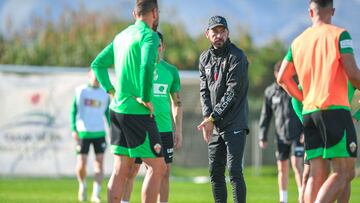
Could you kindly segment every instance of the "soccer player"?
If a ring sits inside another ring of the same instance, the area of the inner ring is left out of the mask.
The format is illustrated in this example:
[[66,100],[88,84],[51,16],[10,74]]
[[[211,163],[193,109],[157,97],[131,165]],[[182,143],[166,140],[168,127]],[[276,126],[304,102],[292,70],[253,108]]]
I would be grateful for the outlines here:
[[[288,199],[288,194],[287,192],[289,176],[289,157],[291,162],[294,173],[297,186],[300,195],[301,187],[301,181],[303,166],[304,145],[301,141],[302,129],[302,125],[300,121],[297,117],[292,107],[291,98],[284,89],[275,82],[265,89],[265,96],[260,116],[259,125],[259,146],[263,149],[267,147],[267,137],[268,131],[272,117],[274,116],[275,120],[275,127],[276,143],[277,147],[276,154],[278,170],[278,180],[280,203],[287,203]],[[274,75],[276,80],[280,68],[281,62],[277,62],[274,67]]]
[[94,177],[93,190],[91,198],[91,201],[96,203],[100,202],[100,193],[103,176],[103,156],[106,146],[104,117],[106,117],[108,122],[109,114],[108,116],[109,111],[108,107],[110,99],[104,90],[99,87],[99,84],[92,70],[88,72],[89,78],[89,83],[80,86],[76,88],[76,94],[74,97],[71,110],[71,116],[70,118],[73,138],[77,141],[77,160],[76,173],[79,184],[78,199],[80,201],[86,201],[87,198],[86,193],[86,169],[87,157],[91,143],[93,145],[96,156],[94,167]]
[[[169,198],[169,187],[170,165],[173,161],[173,148],[178,149],[182,146],[182,115],[183,115],[180,96],[180,79],[178,71],[176,67],[161,59],[162,54],[165,49],[162,33],[158,32],[159,37],[161,42],[159,48],[159,62],[156,66],[155,70],[154,85],[154,100],[153,98],[155,120],[157,124],[163,145],[164,155],[166,166],[166,172],[162,178],[159,196],[159,203],[167,203]],[[138,172],[142,160],[137,158],[128,177],[124,193],[121,203],[127,203],[129,202],[134,180]],[[175,130],[173,135],[172,119],[172,115],[175,123]]]
[[[356,88],[360,88],[360,74],[354,58],[351,38],[348,32],[344,29],[331,24],[331,20],[335,11],[332,0],[310,0],[309,11],[313,26],[308,28],[294,40],[282,64],[277,80],[288,93],[303,103],[303,120],[305,139],[305,150],[307,158],[310,162],[310,176],[306,186],[305,197],[305,202],[334,202],[340,195],[346,186],[355,177],[355,165],[357,153],[357,140],[355,130],[349,110],[348,91],[348,79]],[[327,159],[331,159],[332,173],[327,177]],[[298,75],[299,83],[303,89],[301,92],[292,76]]]
[[203,132],[203,138],[208,145],[209,165],[210,176],[214,201],[218,203],[227,203],[227,193],[225,177],[225,168],[227,164],[233,191],[233,199],[235,203],[246,202],[246,186],[243,174],[243,156],[248,128],[248,104],[247,100],[248,82],[248,63],[247,58],[243,51],[231,43],[226,19],[221,16],[214,16],[210,18],[206,35],[211,44],[210,48],[202,53],[199,61],[200,83],[200,97],[202,108],[203,120],[197,128]]
[[[304,197],[306,186],[307,181],[308,181],[310,170],[310,164],[308,160],[304,160],[304,170],[302,180],[302,187],[299,199],[300,201],[298,202],[303,203],[304,201]],[[345,203],[349,202],[350,197],[350,193],[351,187],[350,182],[349,182],[337,200],[338,203]],[[303,107],[302,103],[294,98],[292,98],[292,105],[295,112],[299,119],[302,121],[302,115]],[[351,104],[356,89],[353,86],[349,81],[348,84],[348,95],[349,103]],[[352,117],[354,122],[358,122],[360,119],[360,109],[354,113]],[[328,163],[327,168],[327,172],[329,175],[330,171],[330,166]]]
[[[111,203],[119,203],[123,194],[124,184],[135,158],[138,157],[142,158],[147,167],[147,174],[145,177],[142,189],[142,203],[155,203],[160,189],[161,177],[162,177],[166,167],[163,156],[162,144],[156,124],[153,115],[154,111],[152,101],[153,96],[152,92],[153,88],[154,71],[157,60],[159,42],[159,38],[156,31],[159,21],[159,14],[158,5],[156,0],[137,0],[133,14],[136,20],[135,24],[131,25],[127,28],[115,36],[114,40],[95,58],[91,65],[101,85],[110,95],[114,97],[110,105],[111,129],[111,150],[114,155],[114,164],[113,171],[108,184],[108,201]],[[115,89],[110,80],[107,68],[115,63],[115,71],[117,84]]]

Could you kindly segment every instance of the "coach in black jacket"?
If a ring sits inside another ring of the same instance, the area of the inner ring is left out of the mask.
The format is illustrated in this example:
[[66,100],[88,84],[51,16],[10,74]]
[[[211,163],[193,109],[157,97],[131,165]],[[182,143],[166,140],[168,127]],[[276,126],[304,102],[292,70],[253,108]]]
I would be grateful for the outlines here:
[[[275,117],[275,131],[277,148],[276,153],[278,171],[279,198],[281,202],[287,202],[287,193],[289,173],[289,164],[288,162],[291,154],[291,162],[293,167],[295,178],[299,192],[301,187],[301,179],[303,167],[303,162],[304,148],[302,142],[299,141],[302,133],[302,125],[295,112],[292,107],[291,98],[284,89],[275,82],[265,89],[265,96],[263,106],[261,112],[259,124],[259,145],[262,149],[267,147],[267,139],[268,131],[272,117]],[[282,62],[278,62],[274,68],[274,75],[276,79],[281,63]]]
[[248,104],[247,100],[248,82],[248,62],[246,56],[241,50],[231,43],[228,37],[229,35],[226,19],[220,16],[214,16],[209,19],[209,24],[206,36],[211,43],[211,47],[206,51],[201,54],[199,63],[200,79],[200,96],[204,120],[198,127],[199,131],[202,128],[204,140],[208,143],[209,163],[209,168],[214,198],[216,203],[227,203],[227,194],[225,178],[225,168],[227,163],[233,191],[234,203],[246,202],[246,187],[242,171],[242,162],[246,137],[248,133]]

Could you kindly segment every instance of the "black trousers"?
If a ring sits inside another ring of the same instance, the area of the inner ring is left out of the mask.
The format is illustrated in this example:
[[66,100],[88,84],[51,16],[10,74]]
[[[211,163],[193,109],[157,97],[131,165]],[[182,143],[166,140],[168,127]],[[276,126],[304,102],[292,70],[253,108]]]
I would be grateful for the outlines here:
[[237,130],[239,131],[222,132],[218,134],[214,134],[210,141],[208,146],[209,164],[209,169],[213,195],[216,203],[227,203],[227,193],[225,175],[225,168],[227,164],[233,193],[234,203],[246,203],[246,186],[243,175],[243,157],[246,139],[246,130]]

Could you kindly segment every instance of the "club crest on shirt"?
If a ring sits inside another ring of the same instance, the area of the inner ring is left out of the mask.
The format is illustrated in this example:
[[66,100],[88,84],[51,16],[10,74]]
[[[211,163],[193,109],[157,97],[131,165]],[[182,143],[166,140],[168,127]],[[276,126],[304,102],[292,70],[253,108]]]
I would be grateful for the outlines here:
[[349,145],[350,150],[353,154],[355,152],[357,148],[357,144],[355,142],[351,142]]
[[161,150],[161,146],[158,142],[157,144],[155,144],[153,148],[154,148],[154,151],[158,154],[160,154]]

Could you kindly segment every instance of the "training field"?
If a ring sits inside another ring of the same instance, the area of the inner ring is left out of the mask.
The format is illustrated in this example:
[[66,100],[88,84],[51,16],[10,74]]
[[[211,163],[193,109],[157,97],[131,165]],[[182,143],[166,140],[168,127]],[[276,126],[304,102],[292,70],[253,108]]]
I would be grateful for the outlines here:
[[[75,178],[37,178],[0,178],[0,203],[7,203],[77,203],[77,183]],[[213,203],[211,189],[209,183],[194,183],[191,176],[200,175],[207,175],[206,169],[191,169],[175,168],[172,173],[174,177],[171,181],[170,203]],[[261,203],[278,202],[278,192],[277,185],[276,168],[272,167],[267,167],[261,170],[261,176],[254,176],[251,169],[245,169],[245,174],[247,186],[247,203]],[[350,202],[360,202],[360,178],[356,178],[352,183],[352,193]],[[131,199],[133,203],[140,202],[141,179],[140,178],[135,182],[134,191]],[[296,202],[297,189],[296,189],[294,180],[291,176],[289,187],[289,202]],[[102,194],[103,202],[106,202],[106,191],[103,189]],[[229,195],[229,202],[231,202],[231,187],[228,187]],[[90,196],[91,188],[88,188],[88,196]],[[90,179],[87,186],[91,186]],[[105,181],[102,186],[105,187]]]

